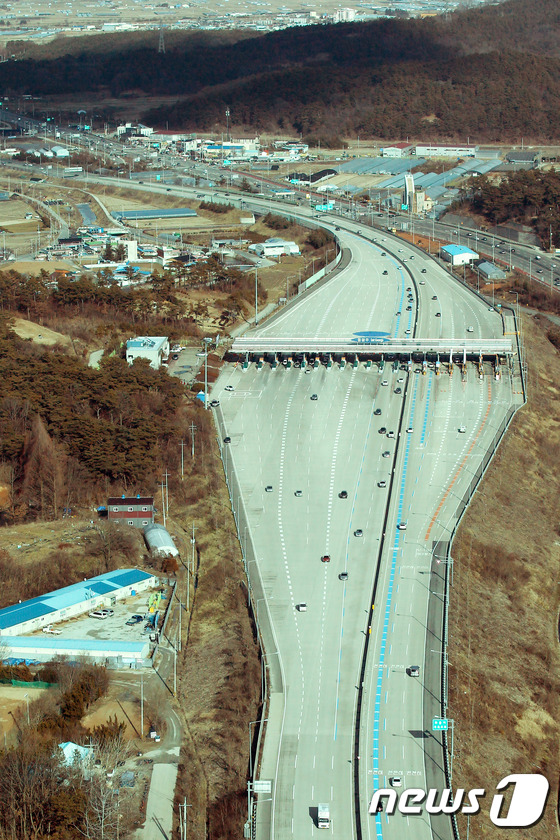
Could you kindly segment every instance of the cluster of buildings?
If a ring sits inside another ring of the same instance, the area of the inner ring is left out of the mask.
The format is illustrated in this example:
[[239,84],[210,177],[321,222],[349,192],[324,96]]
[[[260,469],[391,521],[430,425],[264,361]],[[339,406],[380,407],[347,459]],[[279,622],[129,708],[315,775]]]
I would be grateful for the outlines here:
[[309,145],[298,141],[277,141],[268,146],[262,145],[258,137],[246,138],[231,138],[228,132],[226,137],[214,138],[199,137],[195,134],[171,130],[159,130],[140,124],[130,122],[117,126],[116,135],[118,139],[131,145],[148,147],[161,151],[172,150],[174,154],[183,155],[190,159],[212,162],[218,160],[225,165],[262,160],[263,161],[288,162],[298,160],[308,155]]

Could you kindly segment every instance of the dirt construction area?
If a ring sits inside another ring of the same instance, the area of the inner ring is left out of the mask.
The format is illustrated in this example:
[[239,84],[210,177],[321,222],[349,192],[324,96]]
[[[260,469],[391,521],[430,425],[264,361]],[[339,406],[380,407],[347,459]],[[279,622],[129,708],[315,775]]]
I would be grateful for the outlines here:
[[0,738],[4,738],[4,745],[9,739],[9,734],[16,726],[13,716],[17,710],[25,709],[27,702],[32,702],[40,697],[44,692],[50,690],[43,688],[19,687],[8,685],[0,685]]
[[62,334],[36,323],[20,318],[16,318],[14,322],[13,330],[21,339],[31,339],[33,342],[47,346],[52,346],[58,344],[65,346],[71,346],[71,340],[69,336]]

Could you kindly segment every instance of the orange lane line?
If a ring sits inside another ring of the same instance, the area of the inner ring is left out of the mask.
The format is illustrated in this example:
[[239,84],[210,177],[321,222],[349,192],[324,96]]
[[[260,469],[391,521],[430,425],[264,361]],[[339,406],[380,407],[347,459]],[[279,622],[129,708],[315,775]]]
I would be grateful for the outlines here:
[[445,492],[427,530],[425,537],[426,542],[429,539],[431,531],[438,517],[440,512],[448,497],[450,492],[463,468],[483,429],[487,420],[491,406],[491,383],[489,380],[488,385],[488,403],[486,413],[480,426],[478,432],[473,440],[469,449],[458,468],[449,486]]

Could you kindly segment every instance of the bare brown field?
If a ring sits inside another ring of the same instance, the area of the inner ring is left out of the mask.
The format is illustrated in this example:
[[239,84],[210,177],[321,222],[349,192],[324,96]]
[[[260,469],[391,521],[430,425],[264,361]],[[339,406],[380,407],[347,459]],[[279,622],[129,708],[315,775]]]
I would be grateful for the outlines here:
[[[450,704],[449,715],[455,722],[454,788],[485,788],[491,797],[496,783],[510,773],[542,772],[552,784],[546,816],[530,829],[531,840],[548,840],[559,835],[555,809],[558,793],[560,722],[560,686],[558,638],[560,532],[558,503],[560,480],[557,468],[560,456],[560,355],[547,338],[548,319],[523,316],[524,339],[529,361],[529,402],[517,415],[461,525],[454,543],[454,586],[451,594],[449,668]],[[485,814],[470,817],[470,833],[479,840],[496,837],[496,829]],[[520,832],[499,829],[502,840],[514,840]],[[459,827],[466,833],[466,817]]]

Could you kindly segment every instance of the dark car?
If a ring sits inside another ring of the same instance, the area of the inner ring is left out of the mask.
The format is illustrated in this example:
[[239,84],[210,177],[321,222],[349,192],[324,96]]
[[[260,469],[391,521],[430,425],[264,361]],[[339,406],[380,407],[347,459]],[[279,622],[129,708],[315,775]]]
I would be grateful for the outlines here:
[[318,395],[316,394],[312,394],[310,398],[313,401],[317,401],[318,399]]
[[179,359],[179,355],[177,354],[173,354],[172,356],[172,360],[177,360]]
[[382,427],[378,430],[379,432],[379,434],[386,434],[387,430],[386,427]]
[[381,415],[381,409],[377,408],[374,412],[374,415],[377,416]]
[[131,618],[126,621],[126,625],[131,626],[133,626],[143,621],[143,616],[136,614],[137,615],[132,615]]
[[347,499],[348,496],[347,491],[344,490],[339,492],[338,497],[341,499]]
[[384,275],[388,275],[388,271],[386,270],[385,270],[381,273]]
[[399,387],[397,387],[394,392],[396,394],[400,394],[402,393],[402,389]]
[[421,273],[425,274],[426,273],[427,273],[425,268],[423,268],[422,270],[421,268]]
[[231,443],[231,437],[229,436],[225,436],[223,440],[224,444],[228,444]]

